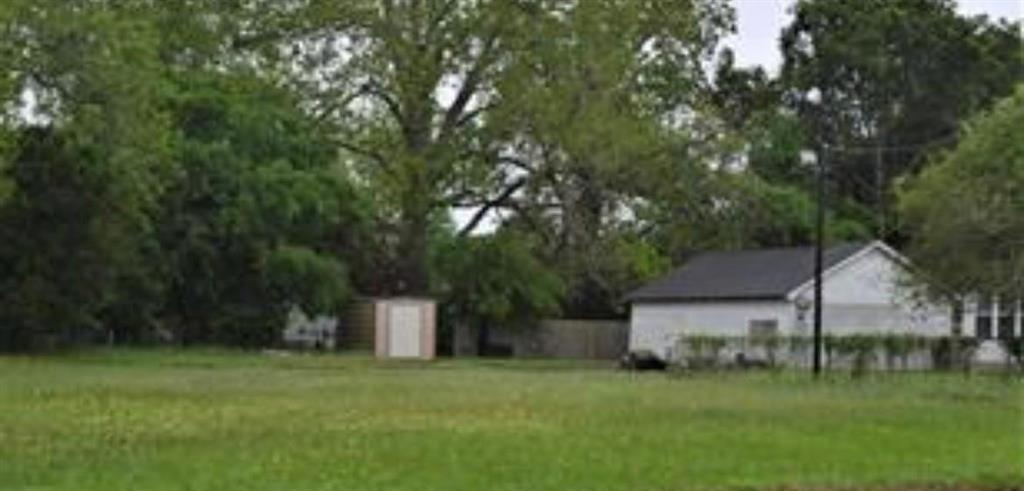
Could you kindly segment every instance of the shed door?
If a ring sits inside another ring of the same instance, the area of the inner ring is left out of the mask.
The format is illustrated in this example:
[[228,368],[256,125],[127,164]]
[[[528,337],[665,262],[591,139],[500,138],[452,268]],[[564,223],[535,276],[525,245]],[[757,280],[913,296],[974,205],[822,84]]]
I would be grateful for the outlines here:
[[389,310],[388,352],[391,357],[421,357],[421,349],[422,309],[417,305],[393,305]]

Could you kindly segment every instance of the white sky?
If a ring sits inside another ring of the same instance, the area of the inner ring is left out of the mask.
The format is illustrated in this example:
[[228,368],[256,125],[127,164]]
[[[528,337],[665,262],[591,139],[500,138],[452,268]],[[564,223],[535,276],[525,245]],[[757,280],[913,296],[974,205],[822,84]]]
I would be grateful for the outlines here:
[[[737,16],[737,33],[726,40],[725,44],[733,49],[736,55],[737,66],[761,65],[771,73],[776,73],[781,60],[778,38],[783,27],[789,23],[791,16],[789,10],[795,0],[732,0]],[[1024,0],[957,0],[958,10],[965,15],[987,15],[992,18],[1003,18],[1011,20],[1024,20]]]

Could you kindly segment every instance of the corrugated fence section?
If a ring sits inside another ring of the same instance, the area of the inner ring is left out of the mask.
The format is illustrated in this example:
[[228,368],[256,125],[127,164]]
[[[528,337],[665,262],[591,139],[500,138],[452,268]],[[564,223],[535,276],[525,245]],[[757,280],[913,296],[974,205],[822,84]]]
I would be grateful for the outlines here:
[[345,350],[373,351],[375,346],[375,331],[376,327],[375,314],[375,304],[372,298],[360,298],[352,303],[342,317],[339,347]]

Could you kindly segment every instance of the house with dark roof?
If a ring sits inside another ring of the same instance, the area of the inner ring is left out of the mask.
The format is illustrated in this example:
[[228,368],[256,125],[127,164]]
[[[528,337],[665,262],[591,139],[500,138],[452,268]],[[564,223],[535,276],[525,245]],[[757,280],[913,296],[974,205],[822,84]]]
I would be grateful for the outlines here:
[[[693,258],[678,269],[631,292],[626,298],[630,306],[629,350],[649,350],[663,357],[672,358],[679,339],[686,335],[741,337],[776,335],[785,336],[810,336],[813,323],[814,247],[703,253]],[[825,332],[837,335],[860,333],[910,333],[927,336],[942,336],[951,334],[951,308],[918,301],[905,286],[909,260],[881,241],[839,244],[823,251],[823,324]]]

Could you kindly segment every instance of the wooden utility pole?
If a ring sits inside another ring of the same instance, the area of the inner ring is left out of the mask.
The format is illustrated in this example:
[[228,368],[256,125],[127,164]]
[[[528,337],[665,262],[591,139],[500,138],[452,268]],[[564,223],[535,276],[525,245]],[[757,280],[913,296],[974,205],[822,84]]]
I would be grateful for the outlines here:
[[816,377],[820,376],[822,361],[822,322],[823,300],[823,287],[822,283],[823,269],[824,230],[825,222],[827,155],[826,150],[823,145],[818,156],[817,178],[816,182],[817,206],[816,221],[814,287],[813,353],[813,372]]

